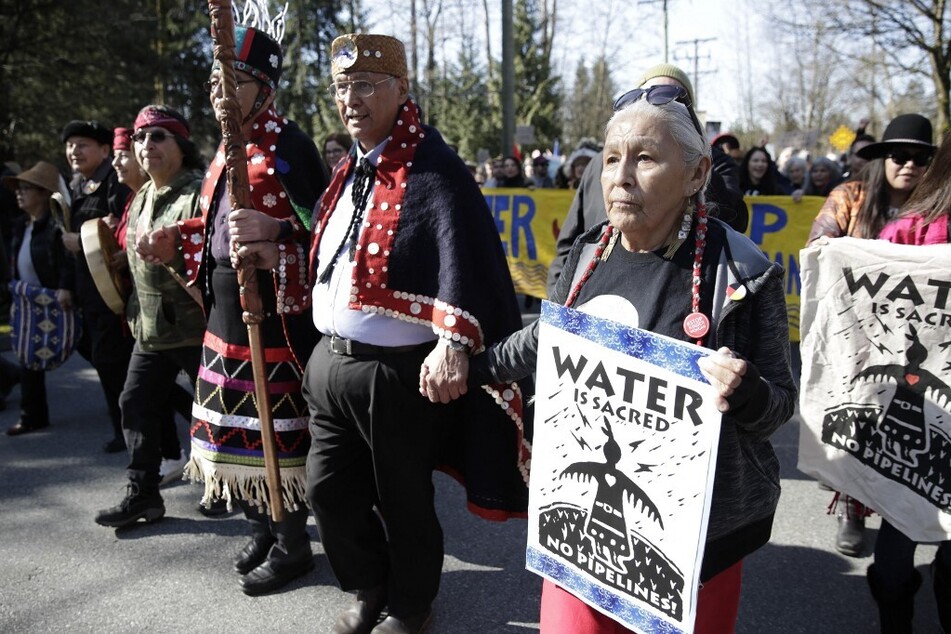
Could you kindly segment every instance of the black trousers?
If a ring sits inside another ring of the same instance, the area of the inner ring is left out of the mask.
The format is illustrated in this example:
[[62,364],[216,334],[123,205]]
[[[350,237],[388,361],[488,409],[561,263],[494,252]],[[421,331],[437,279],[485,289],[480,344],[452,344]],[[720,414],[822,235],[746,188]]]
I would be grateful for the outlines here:
[[186,372],[193,383],[196,381],[202,346],[189,346],[151,352],[142,351],[136,343],[129,365],[125,386],[119,399],[122,416],[123,431],[130,458],[127,469],[130,480],[148,488],[157,488],[159,481],[159,470],[163,456],[163,445],[167,445],[170,434],[176,435],[175,423],[169,403],[176,391],[181,389],[175,381],[181,369]]
[[[875,566],[878,572],[879,582],[886,591],[898,594],[913,575],[915,568],[914,556],[918,543],[912,540],[883,518],[876,542],[874,556]],[[951,575],[951,540],[939,542],[934,561],[947,575]]]
[[103,390],[115,438],[123,437],[119,399],[124,387],[134,341],[131,335],[125,334],[120,317],[111,312],[103,312],[87,305],[92,302],[81,302],[84,320],[83,333],[77,344],[77,350],[96,370]]
[[32,427],[42,427],[49,424],[47,393],[45,382],[45,371],[32,370],[22,367],[20,376],[21,400],[21,421],[26,425]]
[[303,393],[310,409],[312,445],[307,461],[307,498],[313,508],[325,553],[343,590],[368,589],[382,584],[387,586],[389,613],[404,617],[419,613],[432,603],[438,591],[443,558],[443,535],[434,506],[434,489],[432,478],[438,446],[438,429],[449,407],[430,403],[418,393],[418,373],[427,349],[398,354],[351,357],[333,354],[325,337],[312,353],[303,381]]

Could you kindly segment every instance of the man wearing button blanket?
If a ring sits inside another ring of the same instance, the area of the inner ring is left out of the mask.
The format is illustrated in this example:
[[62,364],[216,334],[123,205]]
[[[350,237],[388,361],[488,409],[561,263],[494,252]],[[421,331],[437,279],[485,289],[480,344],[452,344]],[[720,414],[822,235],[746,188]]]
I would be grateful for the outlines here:
[[[521,405],[527,396],[516,384],[484,386],[447,405],[466,388],[461,378],[469,356],[520,327],[520,316],[498,231],[474,178],[436,130],[420,123],[420,114],[409,93],[404,46],[398,39],[382,35],[350,34],[332,42],[332,97],[355,145],[337,167],[317,210],[311,254],[314,323],[324,336],[312,356],[304,379],[304,394],[310,408],[312,444],[307,463],[308,494],[329,561],[343,590],[357,591],[356,601],[338,617],[334,632],[420,632],[427,626],[440,581],[444,540],[433,502],[432,470],[437,467],[451,473],[466,485],[469,510],[485,518],[501,520],[526,513],[530,444]],[[434,377],[433,405],[418,390],[420,373]],[[376,625],[384,606],[389,616]]]
[[[302,373],[317,337],[306,308],[309,297],[307,256],[311,213],[327,181],[326,171],[315,145],[294,123],[277,113],[274,103],[283,57],[280,45],[269,33],[280,29],[239,26],[235,29],[236,57],[234,65],[246,149],[250,196],[254,208],[231,211],[223,146],[219,148],[204,179],[200,199],[201,217],[178,223],[178,231],[152,234],[152,248],[159,254],[177,242],[183,252],[188,280],[201,288],[208,322],[195,391],[192,424],[192,454],[185,475],[204,483],[203,506],[212,510],[223,501],[240,506],[250,525],[252,537],[233,560],[242,590],[251,596],[273,591],[314,568],[306,522],[309,514],[304,499],[306,455],[309,447],[308,410],[301,394]],[[274,251],[274,261],[258,270],[258,286],[266,318],[260,324],[286,514],[284,522],[269,521],[268,508],[279,501],[269,499],[247,328],[243,321],[233,244],[268,244]],[[215,66],[208,83],[212,104],[222,98],[221,69]]]

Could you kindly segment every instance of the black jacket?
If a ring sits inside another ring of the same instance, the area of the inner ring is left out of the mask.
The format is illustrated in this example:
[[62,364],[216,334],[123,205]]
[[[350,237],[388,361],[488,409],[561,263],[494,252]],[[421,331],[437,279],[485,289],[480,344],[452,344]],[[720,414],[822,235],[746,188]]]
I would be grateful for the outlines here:
[[[66,252],[62,242],[62,232],[48,212],[45,217],[34,221],[30,252],[33,264],[42,286],[52,289],[70,288],[70,270],[66,265]],[[27,218],[19,218],[14,222],[10,260],[14,279],[21,279],[17,266],[18,255],[23,242],[28,220]]]

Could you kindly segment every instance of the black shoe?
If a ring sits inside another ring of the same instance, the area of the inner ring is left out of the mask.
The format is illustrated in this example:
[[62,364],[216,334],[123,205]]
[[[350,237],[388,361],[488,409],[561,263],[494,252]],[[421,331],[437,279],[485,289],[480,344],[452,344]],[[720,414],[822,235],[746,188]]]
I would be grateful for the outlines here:
[[200,502],[198,505],[198,511],[203,515],[210,518],[219,517],[223,516],[229,513],[226,500],[222,499],[215,499],[207,505]]
[[96,523],[109,527],[122,528],[134,524],[140,519],[145,519],[146,523],[157,521],[163,518],[166,511],[163,500],[157,490],[147,492],[143,492],[141,488],[137,483],[132,482],[128,485],[126,497],[117,506],[98,512],[95,518]]
[[269,550],[277,540],[272,536],[268,535],[266,536],[254,536],[234,558],[234,570],[244,576],[262,564],[266,560]]
[[837,514],[838,524],[835,547],[842,554],[852,557],[860,557],[864,554],[865,508],[860,502],[848,496],[843,496],[839,503],[839,509]]
[[348,608],[338,615],[331,634],[368,634],[379,623],[381,613],[386,605],[387,600],[385,587],[381,585],[371,589],[358,591],[355,600]]
[[243,592],[247,595],[254,596],[270,592],[282,588],[295,579],[312,570],[315,566],[312,554],[309,545],[301,557],[291,561],[280,561],[269,558],[241,578],[240,584]]
[[424,632],[431,622],[432,616],[432,610],[429,608],[422,612],[410,617],[402,618],[390,615],[372,630],[370,634],[418,634]]
[[104,444],[103,450],[107,453],[117,453],[126,451],[126,444],[123,437],[116,437]]
[[48,422],[41,424],[28,424],[21,420],[20,420],[11,428],[7,429],[6,434],[10,436],[15,436],[39,430],[49,426]]

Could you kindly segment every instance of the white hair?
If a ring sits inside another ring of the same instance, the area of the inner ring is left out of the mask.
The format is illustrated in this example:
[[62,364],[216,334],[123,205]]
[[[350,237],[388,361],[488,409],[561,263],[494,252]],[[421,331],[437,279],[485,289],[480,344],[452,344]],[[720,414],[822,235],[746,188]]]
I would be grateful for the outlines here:
[[[646,99],[639,99],[619,111],[615,112],[605,127],[605,138],[609,135],[616,122],[642,118],[647,120],[663,123],[681,150],[685,166],[690,169],[696,168],[704,157],[711,159],[711,146],[696,128],[686,106],[676,101],[660,105],[649,104]],[[697,202],[704,202],[704,191],[710,179],[712,169],[707,171],[706,179],[696,194]]]

